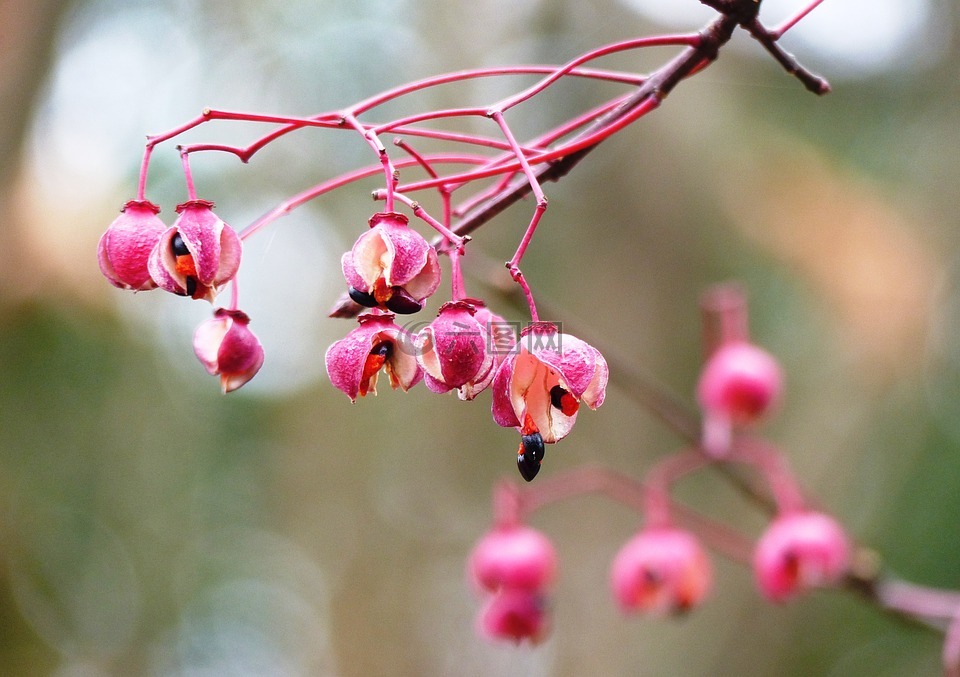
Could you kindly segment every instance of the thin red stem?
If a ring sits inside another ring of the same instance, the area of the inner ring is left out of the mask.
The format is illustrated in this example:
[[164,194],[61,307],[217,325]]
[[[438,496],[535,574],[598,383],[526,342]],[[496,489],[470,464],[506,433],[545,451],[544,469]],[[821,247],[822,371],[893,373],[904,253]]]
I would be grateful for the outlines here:
[[394,195],[398,181],[398,177],[384,145],[380,140],[376,130],[365,128],[352,114],[348,114],[343,117],[345,123],[359,132],[374,151],[378,154],[385,177],[385,211],[392,212],[394,208]]
[[209,109],[204,109],[199,116],[181,125],[161,134],[153,135],[148,136],[147,145],[151,147],[173,138],[202,124],[210,121],[210,113]]
[[502,100],[490,107],[496,110],[505,111],[527,100],[540,93],[562,77],[568,74],[579,65],[600,57],[623,51],[645,47],[664,46],[680,46],[695,47],[700,44],[701,36],[697,34],[684,34],[641,38],[628,40],[607,45],[585,53],[557,69],[547,77],[529,88],[517,94]]
[[773,39],[778,39],[806,16],[814,9],[821,4],[824,0],[813,0],[808,6],[776,28],[768,30]]
[[514,280],[520,287],[524,295],[525,300],[527,304],[531,318],[531,323],[535,324],[539,322],[539,316],[532,292],[521,271],[517,270],[516,273],[512,276]]
[[732,446],[730,454],[723,460],[751,465],[762,473],[771,493],[779,514],[804,510],[807,502],[795,479],[783,454],[773,446],[763,441],[755,439],[739,439]]
[[696,450],[689,450],[663,457],[646,475],[645,480],[644,507],[647,525],[652,528],[668,527],[673,523],[671,493],[673,485],[682,477],[712,463],[710,459]]
[[186,185],[188,197],[189,200],[196,200],[197,196],[190,166],[188,154],[187,152],[181,149],[180,153]]
[[[651,96],[640,105],[607,126],[548,151],[525,157],[528,164],[532,165],[546,163],[563,158],[592,147],[656,108],[660,102],[659,98]],[[502,174],[508,172],[515,172],[523,168],[518,160],[493,168],[489,168],[451,175],[435,180],[427,180],[405,185],[401,184],[397,189],[408,193],[433,188],[440,183],[465,183]]]
[[920,585],[895,578],[887,578],[876,582],[876,598],[887,608],[914,616],[932,619],[953,619],[960,610],[960,592]]
[[405,195],[397,193],[396,198],[409,206],[413,212],[415,216],[421,219],[448,241],[457,247],[461,247],[466,238],[457,235],[429,214],[418,202],[411,199]]
[[[290,212],[294,209],[322,195],[359,180],[373,176],[382,172],[382,166],[368,166],[339,176],[311,187],[285,200],[238,233],[242,239],[246,239],[278,218]],[[476,164],[481,163],[485,159],[470,155],[443,154],[445,155],[430,156],[431,163]],[[416,159],[399,160],[395,166],[402,168],[417,164]]]
[[447,118],[478,117],[486,116],[486,108],[458,108],[429,111],[410,115],[388,122],[369,127],[375,133],[382,133],[395,130],[403,126],[426,121],[443,119]]
[[[467,238],[454,237],[453,239],[447,238],[447,242],[451,245],[450,257],[451,263],[451,301],[459,301],[465,297],[464,284],[461,263],[461,258],[464,253],[464,244]],[[393,142],[408,153],[430,175],[437,178],[438,174],[429,161],[402,139],[398,138]],[[444,187],[440,187],[438,191],[441,197],[443,212],[443,225],[449,232],[451,213],[451,200],[450,191]]]
[[145,196],[148,172],[150,159],[154,145],[148,143],[145,147],[140,169],[137,190],[137,201],[145,201]]
[[[513,488],[513,495],[505,488],[497,487],[494,494],[495,519],[506,516],[519,521],[527,520],[536,511],[555,503],[590,494],[601,494],[643,515],[647,505],[645,484],[625,475],[601,467],[583,466],[573,470],[541,480],[537,484],[524,487],[523,491]],[[684,527],[694,531],[711,548],[736,561],[749,563],[752,549],[751,541],[734,530],[677,503],[671,503],[670,511]]]
[[[420,165],[428,175],[434,178],[438,178],[439,174],[433,167],[431,163],[421,154],[410,146],[404,139],[398,137],[394,139],[394,144],[402,149],[414,159],[418,165]],[[445,192],[442,187],[438,189],[441,194]]]
[[230,281],[230,299],[229,310],[237,310],[239,306],[239,285],[237,276],[234,276]]
[[703,348],[705,356],[709,357],[717,348],[726,343],[749,340],[748,309],[745,291],[739,284],[733,283],[714,285],[701,296],[701,308],[703,335]]
[[[459,82],[477,78],[550,73],[556,71],[557,66],[537,65],[515,66],[465,70],[443,74],[405,84],[381,93],[358,103],[348,109],[349,113],[358,116],[389,101],[417,91],[440,85]],[[592,69],[573,69],[567,75],[630,84],[641,84],[644,78],[636,74]]]

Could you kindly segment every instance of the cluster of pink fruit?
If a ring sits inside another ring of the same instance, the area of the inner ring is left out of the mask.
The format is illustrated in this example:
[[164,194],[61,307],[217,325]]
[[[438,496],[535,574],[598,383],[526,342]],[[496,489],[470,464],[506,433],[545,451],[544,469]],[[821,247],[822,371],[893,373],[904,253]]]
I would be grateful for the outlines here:
[[[539,642],[549,631],[547,593],[557,574],[557,555],[549,539],[538,531],[522,524],[499,524],[479,540],[472,551],[467,571],[475,587],[488,597],[477,623],[478,632],[493,639]],[[712,587],[712,566],[698,538],[689,531],[674,527],[650,527],[642,529],[613,557],[609,578],[613,598],[623,612],[663,615],[687,612],[701,604]],[[834,519],[820,512],[799,511],[776,517],[756,544],[752,565],[758,588],[769,601],[784,602],[805,591],[837,582],[847,571],[850,547],[845,533]]]
[[[435,394],[456,391],[462,400],[471,400],[488,387],[492,390],[492,415],[497,424],[520,431],[517,466],[527,482],[538,474],[546,446],[560,441],[572,430],[581,404],[596,409],[604,400],[609,368],[598,350],[549,322],[533,322],[509,340],[493,340],[493,326],[506,323],[478,300],[464,296],[458,265],[453,265],[452,298],[441,306],[436,318],[414,335],[395,323],[396,314],[416,313],[439,287],[441,274],[436,249],[397,212],[381,212],[371,217],[368,228],[341,260],[350,299],[368,311],[357,318],[359,325],[326,351],[326,366],[332,383],[352,400],[375,392],[379,373],[385,371],[393,388],[408,390],[421,381]],[[687,611],[701,603],[711,586],[711,565],[696,535],[675,525],[667,497],[670,485],[680,476],[718,460],[751,464],[767,473],[779,512],[753,549],[752,564],[760,591],[771,600],[782,601],[805,589],[836,582],[847,571],[850,546],[842,528],[830,516],[806,509],[788,473],[771,461],[773,452],[741,435],[777,405],[782,387],[781,369],[773,356],[746,340],[742,308],[721,306],[719,316],[728,318],[702,371],[697,393],[703,415],[703,431],[698,449],[665,460],[650,473],[645,488],[646,525],[614,558],[610,576],[613,594],[622,610],[658,613]],[[213,212],[212,202],[193,199],[177,207],[178,217],[169,228],[159,219],[157,206],[143,200],[130,201],[100,239],[99,262],[105,277],[117,287],[137,291],[160,288],[177,295],[213,302],[222,287],[234,281],[241,260],[242,238]],[[548,538],[523,524],[518,511],[506,512],[476,546],[470,558],[470,571],[477,588],[490,594],[478,627],[488,637],[540,640],[548,630],[546,594],[555,577],[558,559]],[[263,348],[248,327],[248,316],[234,306],[219,309],[195,331],[193,349],[208,372],[219,375],[224,391],[236,390],[256,374],[263,362]],[[450,258],[458,262],[463,244]]]
[[[334,314],[357,316],[358,325],[325,351],[328,378],[352,401],[376,392],[379,375],[384,371],[392,388],[407,391],[422,381],[428,390],[471,400],[490,388],[493,421],[518,432],[517,467],[527,483],[539,473],[546,448],[570,434],[582,405],[595,410],[604,400],[609,371],[601,351],[541,319],[519,264],[548,205],[540,182],[561,177],[604,139],[655,109],[677,83],[709,66],[737,27],[744,28],[814,93],[827,93],[828,83],[800,66],[776,41],[822,1],[814,0],[773,31],[758,22],[759,0],[700,0],[720,12],[716,19],[696,33],[626,40],[591,50],[560,66],[521,66],[458,72],[409,83],[343,109],[303,118],[205,109],[200,116],[164,134],[148,137],[136,200],[129,201],[99,241],[99,264],[104,275],[115,286],[136,292],[160,288],[176,295],[212,302],[228,284],[232,299],[194,332],[196,357],[227,393],[247,383],[261,369],[265,353],[238,304],[237,281],[244,239],[289,211],[332,190],[383,171],[385,185],[373,195],[384,204],[341,261],[347,292]],[[703,429],[687,436],[695,446],[661,460],[642,482],[614,480],[616,497],[640,496],[629,502],[644,514],[644,527],[614,556],[609,577],[613,595],[622,610],[663,614],[691,610],[711,591],[711,564],[702,543],[730,554],[729,542],[719,549],[715,526],[703,520],[686,525],[668,496],[673,483],[683,475],[718,462],[746,464],[762,474],[772,495],[775,516],[757,541],[741,543],[739,558],[752,566],[760,592],[772,601],[784,601],[807,589],[836,583],[848,572],[851,545],[834,518],[809,508],[776,449],[751,436],[750,428],[776,406],[783,383],[778,362],[746,339],[745,316],[734,307],[719,313],[723,322],[701,374],[698,392]],[[527,487],[527,500],[500,501],[492,530],[479,541],[470,556],[469,573],[478,591],[488,597],[478,625],[482,635],[501,639],[540,641],[548,631],[547,595],[557,573],[557,556],[548,538],[524,524],[531,511],[549,502],[607,488],[611,476],[576,470],[563,477],[545,478],[547,482],[566,482],[565,491],[537,495],[545,482]],[[213,204],[196,197],[188,159],[195,152],[226,152],[246,162],[262,147],[300,129],[328,129],[358,133],[376,154],[380,167],[352,170],[294,195],[239,233],[213,213]],[[506,268],[526,298],[531,320],[523,329],[494,314],[483,301],[466,295],[460,265],[469,233],[528,193],[535,198],[534,214]],[[270,131],[246,146],[203,143],[179,146],[189,197],[169,228],[158,216],[160,209],[144,198],[148,165],[155,146],[212,120],[239,120],[273,125]],[[504,114],[570,76],[629,85],[634,88],[522,143],[515,136]],[[481,77],[541,75],[539,82],[491,105],[414,113],[384,122],[361,121],[360,116],[413,92]],[[584,66],[605,55],[657,46],[679,46],[683,52],[648,77]],[[420,312],[441,283],[440,253],[450,257],[450,297],[415,334],[396,322],[397,316]],[[394,141],[409,157],[395,162],[379,137],[387,132],[448,142],[465,151],[421,154],[400,138]],[[480,118],[494,122],[500,137],[452,132],[435,123],[451,117]],[[443,205],[442,222],[430,216],[410,195],[435,190]],[[443,243],[432,246],[395,207],[400,202]],[[430,176],[422,181],[400,182],[400,168],[418,167]],[[475,193],[453,204],[453,191],[476,185]]]
[[[613,598],[623,612],[662,615],[687,612],[702,603],[712,588],[712,566],[702,542],[718,537],[715,524],[699,519],[696,530],[679,526],[668,496],[671,485],[683,475],[719,460],[752,465],[764,473],[774,495],[777,513],[755,543],[745,540],[740,557],[752,567],[758,589],[769,601],[784,602],[807,590],[838,583],[850,569],[851,544],[841,525],[826,513],[809,509],[773,450],[749,438],[749,428],[776,406],[783,383],[777,360],[755,345],[739,337],[726,340],[712,352],[702,371],[697,391],[705,425],[700,446],[663,459],[650,471],[644,483],[617,485],[617,495],[635,489],[645,517],[644,526],[615,554],[608,574]],[[495,495],[494,527],[475,544],[469,560],[468,575],[476,588],[488,597],[477,624],[479,633],[494,639],[538,642],[544,638],[549,627],[547,595],[557,573],[557,555],[548,537],[523,523],[528,513],[551,502],[608,488],[588,471],[575,470],[559,480],[565,484],[563,492],[551,486],[546,499],[536,500],[537,487],[531,487],[521,496],[516,488],[501,487]],[[729,530],[720,536],[729,541]]]
[[397,212],[376,213],[370,220],[370,227],[342,257],[342,267],[352,301],[370,310],[357,318],[360,325],[327,349],[326,366],[332,383],[351,399],[375,392],[378,374],[385,370],[393,388],[408,390],[422,380],[433,393],[457,392],[461,400],[472,400],[488,387],[492,390],[492,416],[499,425],[518,429],[521,438],[516,460],[521,474],[529,482],[539,471],[546,445],[558,442],[572,430],[581,404],[595,409],[603,402],[608,374],[607,364],[598,350],[575,337],[561,333],[557,324],[542,322],[532,323],[514,336],[500,334],[495,342],[493,328],[508,326],[504,320],[490,311],[483,301],[464,296],[458,263],[463,246],[450,252],[453,263],[451,299],[440,307],[437,317],[414,335],[395,323],[395,315],[416,313],[441,282],[436,250]]
[[[603,403],[608,374],[607,364],[598,350],[573,336],[562,334],[555,323],[533,322],[515,336],[493,338],[493,327],[508,325],[479,300],[462,296],[463,282],[455,265],[452,299],[441,306],[436,318],[414,335],[395,323],[396,314],[417,313],[439,286],[441,274],[436,249],[398,212],[380,212],[371,217],[368,228],[341,260],[350,298],[368,311],[357,318],[360,325],[327,349],[326,364],[331,382],[352,400],[375,393],[379,373],[385,371],[392,387],[407,391],[422,380],[433,393],[456,391],[462,400],[471,400],[488,387],[493,390],[492,416],[499,425],[518,429],[521,438],[516,461],[523,477],[529,481],[538,473],[546,445],[556,443],[572,431],[581,403],[593,409]],[[106,278],[117,287],[137,291],[161,288],[174,294],[212,302],[220,290],[234,279],[240,264],[242,245],[240,236],[213,213],[210,201],[192,200],[179,206],[176,222],[168,228],[158,216],[159,209],[150,202],[130,200],[99,241],[99,263]],[[248,327],[249,317],[234,305],[215,310],[214,317],[200,326],[194,336],[194,352],[209,373],[219,375],[225,393],[240,387],[255,375],[264,361],[263,347]]]
[[[110,225],[100,240],[98,250],[99,265],[104,276],[116,287],[134,291],[145,291],[160,288],[176,295],[212,302],[223,287],[234,280],[241,262],[242,244],[236,232],[213,212],[213,202],[194,199],[177,206],[178,219],[169,227],[159,218],[160,208],[147,200],[131,200],[125,204],[120,215]],[[260,342],[248,328],[249,316],[235,308],[220,308],[214,311],[214,317],[199,326],[194,334],[194,350],[199,360],[211,375],[219,375],[224,392],[235,390],[251,379],[262,366],[264,355]]]

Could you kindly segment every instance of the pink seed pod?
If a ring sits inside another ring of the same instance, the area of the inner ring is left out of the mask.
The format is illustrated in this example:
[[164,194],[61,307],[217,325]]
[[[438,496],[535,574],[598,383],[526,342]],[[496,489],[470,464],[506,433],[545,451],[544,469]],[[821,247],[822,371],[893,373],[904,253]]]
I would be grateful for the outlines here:
[[458,396],[461,400],[470,401],[490,386],[497,371],[504,358],[514,349],[516,338],[514,325],[506,322],[503,318],[493,313],[482,300],[473,298],[463,300],[476,308],[474,317],[481,327],[488,342],[485,348],[490,358],[489,366],[484,374],[485,367],[481,366],[476,377],[458,388]]
[[327,349],[325,356],[325,363],[328,375],[333,385],[342,391],[353,401],[368,394],[377,395],[376,387],[381,370],[387,373],[391,387],[407,391],[421,380],[423,373],[416,360],[412,337],[404,329],[395,324],[393,314],[376,311],[357,317],[359,325]]
[[642,531],[624,545],[615,557],[611,567],[610,579],[613,595],[622,611],[661,614],[685,612],[701,603],[710,590],[712,582],[712,569],[710,561],[693,535],[685,531],[673,528],[655,528]]
[[543,443],[551,444],[560,440],[572,431],[581,403],[594,410],[603,404],[609,373],[608,364],[597,349],[574,336],[560,333],[555,325],[546,322],[527,326],[521,333],[519,346],[506,356],[497,371],[492,384],[492,412],[495,422],[501,426],[522,428],[522,434],[540,433]]
[[224,394],[239,388],[253,378],[263,364],[264,352],[258,338],[248,329],[249,317],[241,311],[220,308],[215,311],[214,317],[198,326],[194,335],[194,351],[204,368],[212,375],[219,375]]
[[174,294],[213,301],[221,288],[235,276],[239,268],[242,252],[242,243],[237,233],[213,212],[214,203],[204,200],[191,200],[176,207],[179,216],[173,225],[163,233],[150,254],[148,265],[150,275],[159,287]]
[[845,532],[836,520],[825,514],[814,512],[794,512],[781,515],[772,522],[756,544],[753,559],[753,567],[758,588],[765,597],[774,602],[783,602],[806,590],[833,584],[839,581],[849,568],[850,546]]
[[119,288],[134,291],[144,291],[153,289],[157,286],[149,274],[147,261],[152,250],[167,227],[158,216],[160,208],[147,200],[131,200],[124,205],[119,216],[113,221],[101,237],[98,247],[98,260],[101,271],[110,283]]
[[520,525],[496,526],[475,544],[468,561],[468,575],[479,590],[494,591],[504,588],[532,591],[542,590],[551,584],[556,575],[557,557],[550,540],[539,531]]
[[772,410],[779,403],[783,386],[782,371],[776,359],[759,347],[744,341],[734,341],[722,345],[712,354],[702,370],[697,389],[698,400],[703,411],[704,425],[703,446],[707,453],[719,457],[725,455],[729,449],[734,427],[754,423]]
[[436,319],[420,331],[417,337],[417,361],[423,369],[425,385],[433,392],[444,393],[454,389],[459,389],[468,384],[474,386],[489,375],[494,358],[488,349],[488,339],[485,327],[475,318],[475,307],[465,302],[449,302],[441,306]]
[[436,251],[419,233],[408,227],[408,220],[404,215],[393,212],[384,212],[373,215],[369,220],[370,229],[359,237],[350,251],[344,254],[341,261],[343,274],[349,286],[349,296],[357,303],[366,307],[376,307],[400,314],[411,314],[420,310],[425,299],[434,293],[440,283],[440,269]]
[[477,622],[477,631],[481,636],[493,640],[507,640],[518,644],[526,639],[535,645],[545,638],[549,629],[549,617],[545,597],[540,593],[524,589],[506,588],[492,595],[480,613]]

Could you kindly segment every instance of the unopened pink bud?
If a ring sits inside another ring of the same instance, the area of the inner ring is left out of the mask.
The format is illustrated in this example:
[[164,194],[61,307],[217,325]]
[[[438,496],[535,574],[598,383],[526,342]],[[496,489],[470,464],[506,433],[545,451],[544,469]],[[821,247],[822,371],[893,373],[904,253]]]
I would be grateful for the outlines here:
[[615,557],[611,567],[610,580],[614,597],[623,611],[662,614],[687,611],[700,603],[710,590],[712,579],[712,568],[709,560],[695,537],[688,532],[672,528],[646,529],[625,544]]
[[251,380],[259,370],[264,360],[264,351],[258,339],[248,328],[249,317],[241,311],[220,308],[215,311],[214,317],[199,325],[194,335],[194,350],[199,360],[211,375],[219,375],[224,393],[235,390]]
[[782,389],[782,373],[778,363],[769,353],[751,343],[736,341],[721,345],[710,357],[703,369],[698,386],[698,400],[706,412],[728,418],[735,424],[751,423],[770,411],[779,400]]
[[497,526],[477,542],[471,553],[468,564],[468,573],[473,582],[483,590],[494,591],[504,588],[522,589],[531,591],[544,589],[555,579],[557,565],[556,553],[549,539],[537,530],[521,525]]
[[436,319],[419,332],[417,339],[417,361],[425,372],[424,381],[431,391],[442,393],[468,385],[475,389],[477,384],[486,379],[488,383],[494,357],[488,349],[488,339],[486,329],[475,317],[475,308],[467,302],[449,302],[441,307]]
[[482,636],[495,640],[506,640],[518,643],[527,640],[534,644],[539,643],[547,634],[549,621],[545,597],[540,593],[524,589],[507,588],[500,591],[491,596],[478,618],[477,629]]
[[712,354],[702,370],[697,390],[698,399],[703,412],[703,435],[701,443],[704,450],[713,457],[721,457],[729,453],[735,427],[753,423],[772,410],[778,403],[781,395],[783,378],[778,362],[769,353],[754,345],[744,341],[737,340],[723,344]]
[[131,200],[125,204],[120,215],[114,220],[101,237],[98,247],[98,261],[103,274],[115,287],[135,291],[153,290],[157,286],[148,272],[148,259],[152,250],[166,229],[165,225],[157,215],[160,210],[156,205],[144,200]]
[[836,583],[846,572],[849,565],[850,547],[845,532],[836,520],[825,514],[813,512],[796,512],[782,515],[773,521],[759,540],[754,551],[753,566],[757,584],[761,592],[771,601],[782,602],[806,590]]

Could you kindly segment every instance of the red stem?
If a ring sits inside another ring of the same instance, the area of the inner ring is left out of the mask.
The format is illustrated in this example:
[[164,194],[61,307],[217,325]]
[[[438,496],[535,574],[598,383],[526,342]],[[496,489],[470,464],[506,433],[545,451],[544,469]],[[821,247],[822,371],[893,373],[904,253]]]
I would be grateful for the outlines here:
[[[500,76],[551,73],[556,70],[557,66],[532,65],[534,66],[514,66],[480,69],[472,69],[448,73],[408,83],[386,91],[352,106],[347,111],[358,116],[389,101],[417,91],[440,85],[464,81],[478,78]],[[568,74],[572,76],[589,78],[629,84],[640,84],[644,78],[635,74],[592,69],[573,69]]]
[[[645,484],[633,478],[601,467],[591,466],[582,466],[573,470],[541,480],[537,484],[525,486],[522,492],[518,488],[506,489],[507,484],[497,486],[494,493],[495,520],[506,518],[521,521],[528,519],[533,513],[554,503],[589,494],[599,493],[642,514],[647,506],[647,490]],[[752,542],[734,530],[677,503],[670,503],[670,511],[684,527],[694,531],[711,548],[736,561],[749,563],[752,550]]]
[[195,187],[189,162],[188,154],[185,150],[180,149],[181,160],[185,178],[188,198],[190,200],[196,200],[197,198]]
[[813,0],[808,6],[776,28],[768,31],[773,39],[778,39],[806,16],[814,9],[821,4],[824,0]]
[[591,60],[615,53],[644,47],[661,46],[682,46],[695,47],[700,44],[701,36],[697,34],[658,36],[633,39],[607,45],[585,53],[557,69],[550,75],[531,87],[517,94],[507,98],[490,107],[493,110],[505,111],[514,106],[535,96],[578,66]]
[[[242,239],[246,239],[273,221],[305,203],[326,193],[358,180],[372,176],[382,172],[382,166],[369,166],[339,176],[311,187],[285,200],[238,233]],[[478,164],[486,159],[470,155],[443,154],[445,155],[429,156],[431,163]],[[417,164],[416,159],[399,160],[395,166],[402,168]]]

